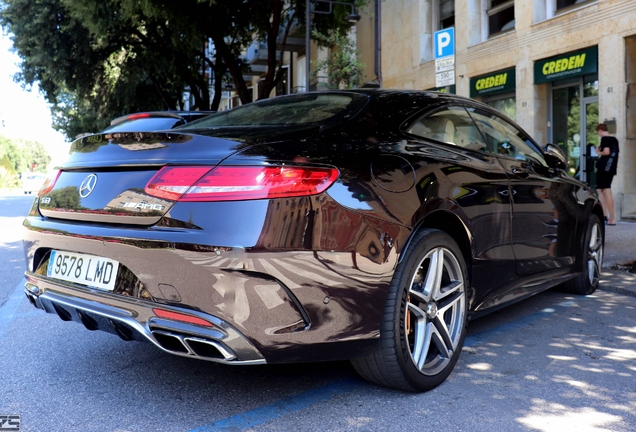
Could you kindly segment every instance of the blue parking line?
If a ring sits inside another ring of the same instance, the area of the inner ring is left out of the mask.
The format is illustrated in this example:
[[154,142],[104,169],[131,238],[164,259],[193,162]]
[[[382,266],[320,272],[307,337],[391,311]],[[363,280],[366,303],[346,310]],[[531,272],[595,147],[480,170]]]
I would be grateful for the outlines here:
[[347,378],[327,385],[310,390],[300,394],[289,397],[255,409],[241,413],[202,427],[193,430],[190,432],[208,432],[228,430],[243,430],[260,425],[288,414],[301,410],[317,403],[326,401],[339,394],[350,392],[359,388],[367,383],[361,379]]
[[7,329],[16,315],[16,313],[25,297],[23,285],[24,285],[24,278],[13,291],[6,302],[0,306],[0,340],[2,340]]

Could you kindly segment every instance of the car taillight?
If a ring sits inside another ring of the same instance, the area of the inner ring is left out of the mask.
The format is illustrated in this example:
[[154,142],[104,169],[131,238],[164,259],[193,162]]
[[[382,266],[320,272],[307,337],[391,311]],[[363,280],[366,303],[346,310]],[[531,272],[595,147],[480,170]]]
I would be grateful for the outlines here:
[[232,166],[211,168],[207,167],[189,167],[164,167],[150,180],[145,189],[146,194],[172,200],[187,201],[219,201],[265,199],[314,195],[324,191],[335,182],[339,174],[337,170],[332,168],[302,167],[290,167],[280,166],[274,167]]
[[53,189],[58,178],[61,173],[61,170],[57,170],[48,174],[47,178],[44,181],[37,195],[42,196],[48,193]]

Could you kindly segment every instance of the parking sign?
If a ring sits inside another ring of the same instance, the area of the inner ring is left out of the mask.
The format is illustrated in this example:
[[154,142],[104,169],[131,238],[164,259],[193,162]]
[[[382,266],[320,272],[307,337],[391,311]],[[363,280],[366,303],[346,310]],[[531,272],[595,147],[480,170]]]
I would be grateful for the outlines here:
[[454,31],[454,27],[449,28],[437,31],[434,35],[435,66],[436,76],[436,87],[446,87],[455,84],[455,54]]
[[434,41],[435,59],[451,56],[455,56],[454,30],[454,26],[449,28],[445,29],[435,32],[434,37]]

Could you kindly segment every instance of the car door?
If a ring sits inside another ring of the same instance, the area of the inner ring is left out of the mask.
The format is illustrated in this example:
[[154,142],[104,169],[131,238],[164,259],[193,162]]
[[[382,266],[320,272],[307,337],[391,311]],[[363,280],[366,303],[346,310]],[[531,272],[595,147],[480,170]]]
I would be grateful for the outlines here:
[[[515,260],[511,243],[511,208],[508,176],[494,154],[488,150],[481,134],[465,108],[461,106],[448,105],[431,112],[427,112],[410,125],[406,132],[427,139],[420,147],[414,142],[409,142],[410,152],[426,158],[432,157],[441,162],[448,159],[449,163],[428,164],[422,168],[423,174],[417,173],[416,187],[422,202],[429,202],[437,195],[449,203],[449,207],[458,206],[468,222],[474,249],[473,273],[472,285],[476,291],[475,300],[478,310],[483,300],[516,283]],[[433,148],[428,142],[436,142],[441,145]],[[446,152],[453,157],[443,156]]]
[[521,276],[538,275],[542,273],[564,269],[574,263],[574,245],[577,220],[575,210],[577,206],[573,184],[563,180],[557,171],[549,168],[538,147],[525,132],[496,113],[485,109],[476,108],[468,110],[483,134],[489,149],[495,153],[510,180],[510,194],[512,205],[512,247],[516,260],[516,273]]

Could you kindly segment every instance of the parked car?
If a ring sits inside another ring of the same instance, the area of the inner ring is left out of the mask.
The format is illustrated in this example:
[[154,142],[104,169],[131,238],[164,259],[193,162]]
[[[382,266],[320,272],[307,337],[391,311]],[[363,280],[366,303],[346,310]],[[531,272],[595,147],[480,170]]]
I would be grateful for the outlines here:
[[142,112],[125,115],[117,118],[111,121],[111,125],[102,131],[102,133],[127,132],[142,132],[172,129],[199,119],[213,113],[213,111],[154,111],[150,112]]
[[46,178],[46,174],[42,173],[32,172],[22,174],[22,187],[25,194],[30,194],[38,191]]
[[428,391],[443,382],[455,366],[465,338],[467,321],[555,286],[579,294],[590,294],[597,288],[603,256],[604,235],[603,212],[592,189],[567,175],[567,157],[557,145],[540,146],[516,124],[486,105],[455,95],[418,91],[356,90],[289,95],[251,103],[162,133],[90,136],[73,142],[69,158],[43,188],[25,220],[26,294],[32,304],[67,321],[81,322],[87,329],[110,331],[125,340],[147,340],[168,353],[228,364],[257,364],[350,359],[360,375],[377,384],[412,391]]

